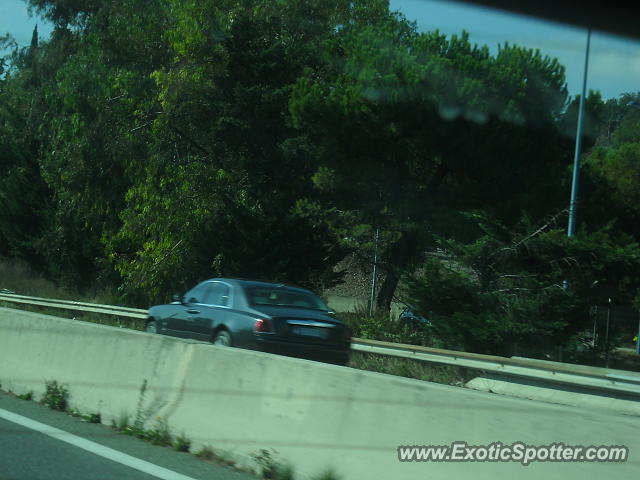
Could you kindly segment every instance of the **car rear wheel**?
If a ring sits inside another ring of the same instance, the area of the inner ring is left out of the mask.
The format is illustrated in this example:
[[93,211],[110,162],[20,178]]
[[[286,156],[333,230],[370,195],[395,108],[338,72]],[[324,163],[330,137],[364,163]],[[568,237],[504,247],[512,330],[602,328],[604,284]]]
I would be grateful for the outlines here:
[[155,321],[148,321],[145,327],[145,331],[149,333],[157,333],[157,326]]
[[349,362],[349,354],[340,354],[342,355],[338,355],[332,359],[329,363],[334,363],[332,364],[343,366],[347,366]]
[[227,330],[223,329],[222,329],[217,332],[216,333],[213,339],[213,344],[223,346],[232,346],[232,343],[230,334]]

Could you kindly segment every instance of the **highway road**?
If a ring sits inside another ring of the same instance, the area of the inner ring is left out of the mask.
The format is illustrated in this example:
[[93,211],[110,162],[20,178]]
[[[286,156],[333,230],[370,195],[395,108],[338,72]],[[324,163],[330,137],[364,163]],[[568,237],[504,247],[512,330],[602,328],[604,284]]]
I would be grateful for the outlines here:
[[192,454],[178,452],[168,447],[156,446],[133,437],[119,433],[104,425],[87,423],[78,418],[52,410],[33,401],[26,401],[4,392],[0,392],[0,480],[206,480],[256,480],[256,477],[200,460]]

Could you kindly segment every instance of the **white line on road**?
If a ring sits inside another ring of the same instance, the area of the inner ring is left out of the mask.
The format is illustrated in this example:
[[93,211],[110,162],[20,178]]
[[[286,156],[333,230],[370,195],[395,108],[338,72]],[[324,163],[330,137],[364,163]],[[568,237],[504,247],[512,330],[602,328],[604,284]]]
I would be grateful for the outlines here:
[[173,471],[134,457],[62,430],[33,420],[6,410],[0,408],[0,417],[6,420],[75,446],[99,456],[124,465],[164,480],[195,480],[194,478]]

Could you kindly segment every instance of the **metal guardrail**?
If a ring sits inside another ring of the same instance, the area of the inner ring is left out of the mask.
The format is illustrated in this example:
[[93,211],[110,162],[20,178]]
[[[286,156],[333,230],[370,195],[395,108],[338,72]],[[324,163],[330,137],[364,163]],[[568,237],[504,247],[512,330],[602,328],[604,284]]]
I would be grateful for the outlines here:
[[441,364],[450,365],[482,372],[485,376],[502,377],[517,377],[526,379],[536,384],[546,384],[561,385],[584,391],[598,391],[630,397],[640,397],[640,373],[613,370],[581,365],[574,365],[520,358],[511,358],[447,350],[403,344],[397,344],[372,340],[354,339],[351,350],[412,359]]
[[[503,377],[516,377],[543,384],[559,384],[584,390],[605,392],[609,394],[640,398],[640,373],[630,372],[578,365],[573,365],[522,358],[510,358],[402,344],[365,339],[353,338],[351,350],[454,366],[479,371],[484,374]],[[147,316],[147,310],[109,305],[104,305],[82,302],[50,299],[12,294],[0,294],[0,301],[21,304],[126,317],[144,320]]]
[[125,307],[95,304],[83,302],[51,299],[13,294],[0,294],[0,301],[54,308],[104,314],[121,316],[135,318],[146,319],[147,310]]

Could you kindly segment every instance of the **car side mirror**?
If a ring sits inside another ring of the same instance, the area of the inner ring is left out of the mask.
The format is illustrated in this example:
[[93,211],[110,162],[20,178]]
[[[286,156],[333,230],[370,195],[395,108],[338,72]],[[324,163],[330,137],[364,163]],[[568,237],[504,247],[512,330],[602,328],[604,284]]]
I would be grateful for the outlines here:
[[172,298],[173,303],[174,302],[181,303],[183,302],[183,298],[182,295],[178,294],[174,294]]

